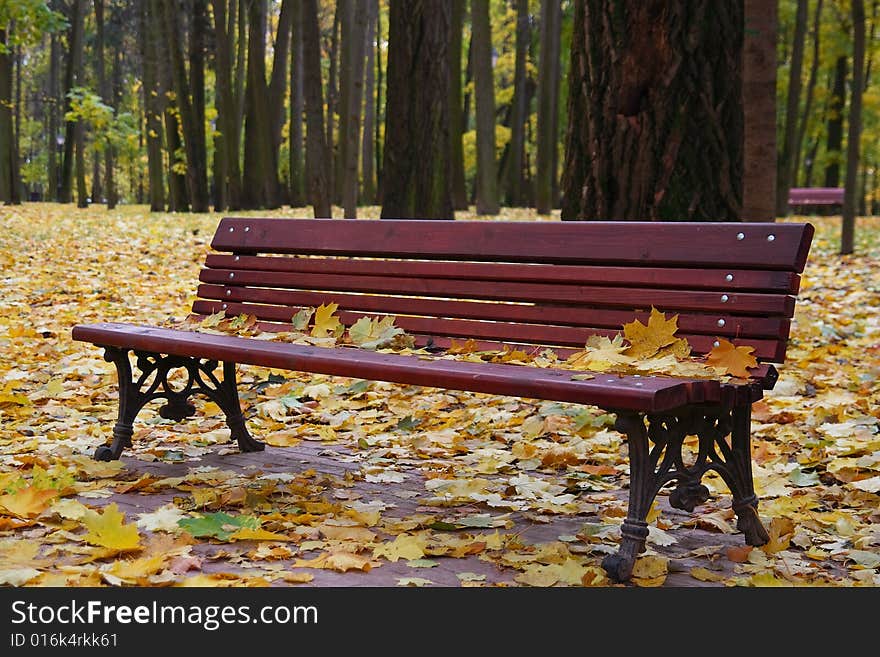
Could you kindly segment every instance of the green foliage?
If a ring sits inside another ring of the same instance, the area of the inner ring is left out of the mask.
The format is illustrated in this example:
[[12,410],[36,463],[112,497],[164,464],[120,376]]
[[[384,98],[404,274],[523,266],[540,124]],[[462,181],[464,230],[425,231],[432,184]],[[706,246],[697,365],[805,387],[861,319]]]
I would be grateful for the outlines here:
[[66,26],[66,22],[62,14],[51,9],[47,0],[1,0],[0,5],[0,30],[7,30],[7,44],[0,42],[0,53],[8,52],[9,45],[30,45],[38,42],[45,33],[58,31]]

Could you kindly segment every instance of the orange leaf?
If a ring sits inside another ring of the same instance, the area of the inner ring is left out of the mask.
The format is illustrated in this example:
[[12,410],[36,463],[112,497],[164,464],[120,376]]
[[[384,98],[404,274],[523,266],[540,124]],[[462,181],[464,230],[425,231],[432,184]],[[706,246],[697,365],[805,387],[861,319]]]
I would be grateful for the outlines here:
[[34,486],[29,486],[12,493],[0,496],[0,508],[4,508],[9,514],[22,519],[34,518],[40,515],[59,494],[58,490],[50,489],[40,489]]
[[749,376],[748,368],[757,367],[758,363],[756,358],[752,354],[755,348],[746,346],[735,346],[725,339],[719,338],[718,345],[711,350],[707,356],[706,361],[709,366],[724,368],[726,374],[744,378]]
[[650,316],[647,325],[643,324],[637,319],[623,325],[624,335],[631,345],[626,351],[626,355],[636,358],[648,358],[654,355],[664,347],[671,345],[678,340],[674,335],[677,330],[677,323],[678,315],[673,316],[668,320],[663,313],[652,307]]

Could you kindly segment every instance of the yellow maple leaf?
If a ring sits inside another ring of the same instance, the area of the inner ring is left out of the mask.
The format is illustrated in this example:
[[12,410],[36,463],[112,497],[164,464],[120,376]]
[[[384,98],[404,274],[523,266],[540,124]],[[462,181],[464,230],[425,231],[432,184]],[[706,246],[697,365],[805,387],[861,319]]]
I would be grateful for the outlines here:
[[624,334],[631,346],[626,350],[626,354],[634,358],[646,358],[655,355],[663,348],[674,344],[679,339],[674,335],[677,330],[677,323],[678,315],[674,315],[670,319],[666,319],[665,315],[652,306],[651,311],[647,325],[643,324],[637,319],[623,325]]
[[383,543],[373,548],[373,557],[376,558],[383,556],[389,561],[395,562],[402,558],[406,560],[420,559],[426,555],[424,551],[426,544],[425,539],[421,536],[406,534],[401,534],[396,537],[394,541]]
[[623,336],[617,333],[612,340],[605,336],[590,336],[585,345],[585,349],[570,356],[566,362],[568,366],[602,372],[606,371],[617,366],[625,366],[633,363],[634,358],[623,353],[629,348],[623,341]]
[[723,368],[725,373],[733,376],[745,378],[749,376],[748,368],[757,367],[758,361],[752,354],[755,348],[747,346],[736,346],[726,339],[718,338],[718,344],[707,354],[706,361],[710,366]]
[[338,317],[334,314],[338,307],[337,303],[321,304],[315,311],[314,318],[314,323],[311,332],[311,337],[337,337],[344,330],[344,326],[340,322]]
[[131,560],[120,560],[114,562],[101,572],[109,582],[113,584],[123,583],[128,584],[140,584],[149,576],[162,570],[165,564],[165,556],[160,554]]
[[138,530],[135,523],[124,524],[125,515],[119,511],[116,503],[111,503],[105,508],[103,513],[91,511],[83,517],[82,522],[89,531],[84,537],[85,541],[93,545],[124,551],[137,550],[141,548]]
[[24,519],[34,518],[40,515],[50,504],[52,500],[58,496],[59,492],[53,489],[41,489],[32,485],[14,492],[0,496],[0,509],[5,509],[7,514]]

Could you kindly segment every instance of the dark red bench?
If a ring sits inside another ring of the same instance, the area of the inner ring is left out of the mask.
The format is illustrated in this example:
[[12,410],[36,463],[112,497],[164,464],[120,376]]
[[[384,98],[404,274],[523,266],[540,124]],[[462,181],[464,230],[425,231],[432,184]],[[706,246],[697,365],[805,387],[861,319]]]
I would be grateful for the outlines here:
[[829,187],[791,188],[789,191],[789,205],[808,205],[815,206],[842,205],[844,201],[844,188]]
[[[268,327],[284,328],[298,308],[338,302],[343,323],[350,324],[363,315],[393,314],[397,325],[430,350],[443,351],[453,340],[474,339],[480,346],[523,345],[555,348],[563,357],[581,349],[590,334],[613,336],[636,316],[644,322],[651,307],[678,315],[679,336],[686,337],[696,353],[707,353],[720,336],[751,347],[762,364],[749,380],[734,382],[661,376],[596,375],[590,380],[575,380],[570,370],[425,358],[344,347],[320,347],[130,324],[103,323],[74,326],[72,338],[97,344],[117,367],[121,400],[112,444],[97,448],[97,460],[116,459],[130,442],[135,418],[145,403],[162,398],[161,416],[179,420],[195,412],[187,399],[195,393],[205,394],[224,410],[231,435],[245,452],[264,449],[246,429],[236,390],[236,363],[392,382],[594,405],[616,414],[616,427],[627,436],[630,465],[629,505],[618,554],[606,558],[604,566],[617,580],[627,580],[648,533],[645,518],[659,489],[674,483],[670,504],[690,511],[709,497],[700,477],[715,469],[730,487],[739,528],[752,546],[769,540],[758,516],[751,472],[750,409],[777,378],[773,364],[784,360],[796,295],[814,230],[810,224],[731,223],[425,221],[225,218],[220,222],[202,272],[193,314],[254,314]],[[690,434],[699,438],[699,457],[686,465],[681,444]],[[166,379],[174,368],[185,368],[190,378],[182,389],[173,389]]]

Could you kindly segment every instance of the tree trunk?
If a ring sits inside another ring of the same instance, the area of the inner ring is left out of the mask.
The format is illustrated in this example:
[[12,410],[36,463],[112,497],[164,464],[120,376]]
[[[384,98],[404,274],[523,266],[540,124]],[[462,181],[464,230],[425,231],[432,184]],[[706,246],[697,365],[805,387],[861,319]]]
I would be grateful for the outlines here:
[[13,167],[13,127],[11,107],[12,103],[12,84],[13,64],[10,49],[7,49],[8,39],[6,29],[0,29],[0,202],[8,204],[13,203],[14,186]]
[[338,66],[340,25],[342,18],[341,10],[345,4],[345,0],[341,2],[336,2],[331,40],[329,51],[329,60],[328,83],[326,93],[327,97],[326,138],[328,153],[328,183],[333,203],[338,202],[340,198],[338,187],[338,177],[336,173],[338,164],[338,154],[336,150],[337,139],[334,139],[334,128],[336,124],[336,115],[338,111],[337,102],[337,74]]
[[449,161],[448,108],[448,52],[450,21],[449,3],[430,0],[389,0],[389,49],[388,53],[386,119],[381,217],[411,219],[454,219]]
[[[556,83],[554,71],[558,70],[555,60],[558,60],[561,17],[559,3],[553,0],[542,0],[541,13],[540,54],[538,81],[538,97],[536,179],[536,204],[538,213],[544,215],[550,214],[554,205],[553,194],[553,181],[556,175],[553,164],[554,159],[553,152],[558,135],[555,129],[558,106],[555,90],[559,90]],[[625,4],[622,0],[618,0],[617,5]],[[580,26],[575,25],[575,31],[579,30]]]
[[242,207],[246,209],[266,208],[271,209],[279,207],[278,195],[277,154],[273,148],[269,92],[266,80],[266,32],[267,10],[266,0],[253,0],[248,7],[248,48],[246,96]]
[[464,125],[462,90],[462,35],[465,0],[451,0],[451,34],[449,48],[449,98],[448,102],[451,170],[453,203],[455,210],[468,210],[468,201],[464,167],[463,143]]
[[301,5],[303,29],[304,98],[307,124],[306,129],[306,167],[309,199],[313,207],[314,217],[332,218],[328,175],[329,167],[329,155],[324,124],[320,48],[320,29],[318,19],[317,0],[303,0]]
[[85,172],[86,167],[85,162],[85,127],[83,121],[80,120],[76,122],[74,134],[75,150],[75,174],[77,190],[77,208],[87,208],[89,204],[88,194],[86,185]]
[[568,124],[563,184],[563,220],[637,220],[736,221],[740,219],[743,164],[743,117],[741,63],[744,24],[742,2],[647,0],[641,2],[577,0],[575,4],[569,84]]
[[343,63],[345,90],[343,94],[345,101],[341,108],[345,115],[340,114],[340,128],[345,127],[339,138],[342,149],[342,201],[345,218],[357,218],[359,142],[361,105],[363,99],[364,53],[367,12],[365,3],[361,1],[349,0],[353,6],[347,30],[343,30]]
[[493,75],[491,29],[489,14],[489,0],[471,0],[471,14],[473,34],[476,119],[477,172],[476,189],[476,214],[481,215],[494,215],[500,212],[497,183],[495,127],[494,79]]
[[[788,189],[791,185],[791,174],[784,174],[787,165],[781,166],[777,174],[776,103],[776,59],[777,13],[776,3],[765,0],[744,0],[745,18],[743,57],[743,89],[744,133],[743,156],[744,161],[742,215],[744,221],[773,222],[778,214],[786,214]],[[800,91],[800,65],[803,53],[803,33],[801,33],[800,50],[796,46],[792,61],[790,89],[792,83],[796,83],[796,100]],[[783,162],[792,163],[790,148],[787,143]],[[797,117],[792,114],[792,129]],[[794,58],[799,58],[796,72]],[[797,0],[805,5],[807,0]]]
[[376,184],[376,202],[381,204],[382,174],[382,163],[383,157],[381,128],[384,124],[382,112],[383,106],[382,90],[383,86],[382,48],[381,11],[377,11],[376,20],[376,67],[377,71],[375,112],[376,116],[374,135],[374,148]]
[[[794,180],[794,151],[796,147],[796,129],[800,106],[802,72],[807,20],[807,0],[798,0],[792,48],[790,58],[789,75],[782,149],[778,159],[775,199],[775,214],[783,217],[789,213],[788,195]],[[746,135],[744,196],[747,200],[751,196],[749,186],[756,183],[759,189],[768,172],[761,171],[761,167],[756,160],[759,156],[759,150],[766,136],[750,135],[748,130],[750,117],[756,114],[753,105],[758,98],[766,100],[769,89],[755,90],[754,95],[744,93],[744,108],[746,120]],[[775,10],[775,3],[760,3],[760,0],[746,0],[760,5],[765,8],[771,7]],[[769,119],[772,123],[774,135],[776,130],[775,116]],[[750,148],[750,137],[753,145],[757,137],[757,147]],[[748,214],[744,200],[744,216]],[[769,97],[775,100],[775,90]],[[775,38],[772,45],[775,52]],[[744,71],[750,71],[747,64]],[[751,40],[746,36],[746,44]]]
[[825,169],[824,187],[838,187],[840,183],[840,166],[842,147],[843,125],[843,114],[845,103],[846,81],[848,64],[846,55],[842,55],[836,60],[833,88],[828,110],[826,156],[830,159]]
[[[72,0],[69,36],[69,45],[63,92],[64,102],[64,114],[70,111],[71,107],[68,94],[71,89],[78,84],[81,73],[82,50],[84,26],[84,0]],[[63,153],[61,187],[59,198],[61,203],[69,203],[72,199],[74,147],[76,121],[65,121],[64,149]]]
[[291,207],[300,207],[305,205],[304,190],[303,155],[303,123],[304,119],[303,80],[303,34],[302,11],[295,2],[292,23],[290,77],[291,92],[289,138],[289,203]]
[[60,105],[59,92],[60,46],[57,35],[51,34],[50,39],[49,72],[48,91],[48,129],[46,137],[47,159],[47,192],[44,199],[58,201],[60,189],[59,169],[57,156],[59,145],[56,140],[60,140],[59,127],[59,109]]
[[374,102],[375,90],[375,62],[376,26],[379,10],[377,0],[369,0],[367,10],[367,28],[365,36],[365,46],[366,65],[364,87],[364,118],[362,136],[361,174],[362,178],[361,203],[372,206],[375,202],[375,191],[374,144],[373,133],[376,121],[376,114]]
[[193,194],[194,200],[197,196],[199,200],[198,206],[194,201],[193,210],[197,212],[203,211],[207,212],[210,208],[206,133],[205,84],[205,52],[209,27],[207,0],[192,0],[191,29],[189,43],[189,87],[192,99],[193,132],[186,131],[187,140],[192,139],[199,170],[192,173],[193,183],[199,186],[198,194]]
[[805,94],[804,108],[799,123],[795,148],[792,185],[795,186],[801,163],[801,155],[805,136],[811,113],[813,97],[819,69],[820,59],[820,21],[822,10],[823,0],[817,0],[811,34],[813,50],[809,77]]
[[[191,71],[191,75],[195,76],[191,84],[187,77],[182,46],[183,37],[180,27],[180,15],[176,10],[176,0],[161,0],[162,8],[162,16],[170,69],[170,79],[184,135],[183,144],[186,157],[186,180],[191,206],[194,212],[209,212],[209,204],[207,182],[207,159],[206,154],[204,120],[200,121],[197,99],[205,90],[195,91],[196,83],[204,84],[203,74]],[[201,38],[192,33],[191,38],[197,40]],[[204,0],[198,0],[199,4]]]
[[215,105],[217,110],[220,135],[216,142],[219,152],[218,172],[219,178],[215,176],[215,184],[217,188],[218,205],[234,210],[241,209],[241,173],[239,159],[240,150],[237,101],[232,72],[232,57],[234,47],[237,9],[235,0],[229,3],[225,0],[212,0],[215,40],[215,70],[216,82]]
[[[115,104],[112,97],[110,81],[105,71],[104,4],[103,0],[94,0],[95,25],[96,29],[95,57],[99,91],[103,102],[113,108]],[[103,158],[106,195],[102,194],[100,189],[96,189],[93,193],[93,200],[98,203],[105,196],[108,211],[116,206],[116,195],[113,174],[113,147],[109,140],[105,140]],[[98,180],[98,175],[94,175],[94,181]],[[94,187],[101,187],[95,182]]]
[[165,200],[163,176],[162,139],[162,94],[157,47],[159,37],[156,28],[155,2],[145,0],[138,5],[138,13],[141,38],[140,43],[141,49],[144,107],[146,130],[146,138],[149,202],[151,211],[160,212],[165,210]]
[[273,65],[269,87],[269,116],[272,133],[272,151],[277,154],[282,142],[282,130],[284,122],[284,103],[287,91],[289,52],[292,24],[296,0],[282,0],[273,50]]
[[517,21],[516,28],[514,83],[514,93],[512,101],[511,124],[511,135],[508,147],[505,171],[505,197],[507,205],[520,207],[525,204],[525,188],[523,176],[523,162],[525,139],[525,124],[529,100],[527,88],[526,68],[528,47],[531,40],[529,24],[528,0],[516,0]]
[[864,86],[865,33],[865,14],[863,0],[851,0],[851,6],[853,29],[853,68],[852,93],[849,110],[848,123],[847,152],[844,201],[842,211],[841,255],[852,254],[854,250],[854,240],[856,217],[858,185],[857,176],[859,162],[862,113],[862,97]]

